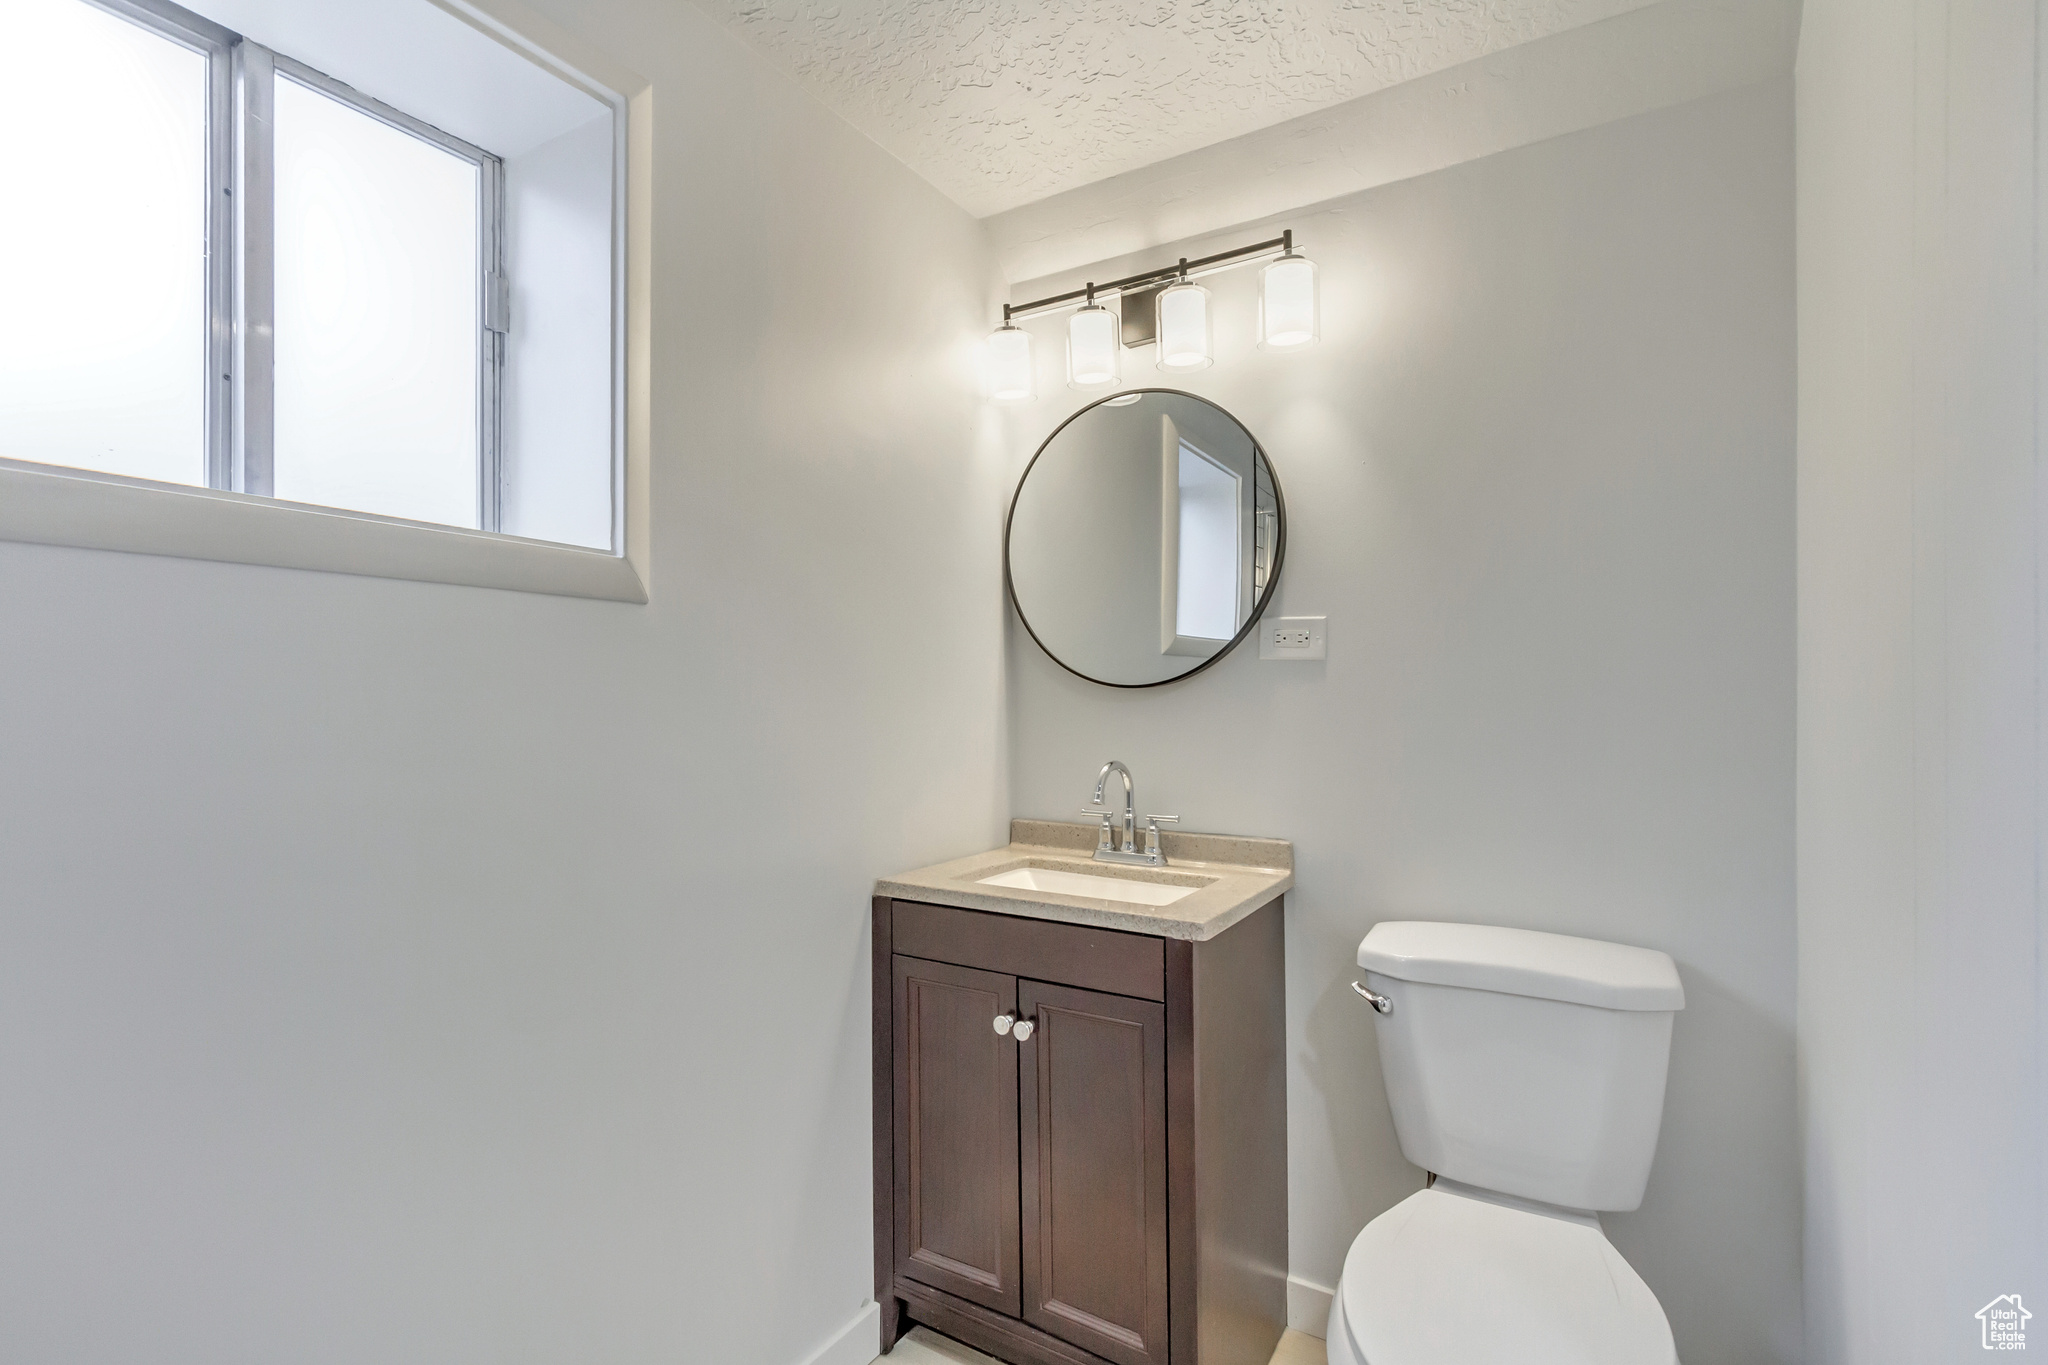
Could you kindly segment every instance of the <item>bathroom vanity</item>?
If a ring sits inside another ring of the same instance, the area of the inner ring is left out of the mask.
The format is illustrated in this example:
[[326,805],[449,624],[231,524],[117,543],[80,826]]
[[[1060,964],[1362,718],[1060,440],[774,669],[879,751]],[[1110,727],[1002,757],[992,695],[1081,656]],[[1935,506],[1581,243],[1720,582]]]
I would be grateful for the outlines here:
[[1286,1323],[1287,1219],[1283,894],[1292,886],[1292,846],[1282,841],[1173,833],[1161,834],[1162,867],[1114,866],[1091,860],[1100,832],[1091,825],[1016,820],[1008,847],[878,881],[873,903],[875,1290],[885,1352],[914,1321],[1019,1365],[1265,1365]]

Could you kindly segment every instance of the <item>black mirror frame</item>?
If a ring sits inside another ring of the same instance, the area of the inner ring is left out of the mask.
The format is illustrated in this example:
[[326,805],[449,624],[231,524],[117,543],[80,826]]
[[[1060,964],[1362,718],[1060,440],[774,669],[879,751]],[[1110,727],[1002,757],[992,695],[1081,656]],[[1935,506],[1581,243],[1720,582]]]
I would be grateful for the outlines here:
[[[1287,538],[1287,514],[1284,493],[1274,463],[1259,440],[1236,415],[1205,396],[1170,388],[1143,388],[1112,393],[1071,413],[1045,438],[1019,478],[1006,515],[1003,542],[1003,561],[1006,595],[1020,623],[1047,658],[1072,675],[1097,685],[1134,690],[1165,686],[1190,679],[1224,659],[1249,637],[1271,602],[1281,577]],[[1277,530],[1271,569],[1263,592],[1237,634],[1213,654],[1182,674],[1152,682],[1134,683],[1114,682],[1090,676],[1066,663],[1037,635],[1017,597],[1011,570],[1011,532],[1018,501],[1035,464],[1061,432],[1081,416],[1114,400],[1152,393],[1186,397],[1205,404],[1224,414],[1251,439],[1256,457],[1263,461],[1272,485],[1277,514]]]

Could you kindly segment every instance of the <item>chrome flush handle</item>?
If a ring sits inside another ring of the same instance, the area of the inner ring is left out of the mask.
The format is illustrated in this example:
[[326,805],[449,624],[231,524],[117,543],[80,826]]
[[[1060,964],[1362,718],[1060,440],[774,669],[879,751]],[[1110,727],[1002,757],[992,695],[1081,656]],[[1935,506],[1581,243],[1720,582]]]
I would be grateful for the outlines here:
[[1350,987],[1380,1015],[1389,1015],[1393,1010],[1393,1001],[1388,997],[1374,993],[1355,980]]

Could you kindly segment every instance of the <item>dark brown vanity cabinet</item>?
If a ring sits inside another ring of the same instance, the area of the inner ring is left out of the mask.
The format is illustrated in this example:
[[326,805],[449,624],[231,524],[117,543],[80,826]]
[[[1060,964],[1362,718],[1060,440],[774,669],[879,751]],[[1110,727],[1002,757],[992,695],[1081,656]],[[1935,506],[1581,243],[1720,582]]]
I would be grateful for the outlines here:
[[877,1289],[885,1350],[915,1320],[1019,1365],[1265,1365],[1285,1321],[1286,1212],[1282,916],[1277,900],[1212,939],[1198,943],[879,897],[875,903],[875,1096]]

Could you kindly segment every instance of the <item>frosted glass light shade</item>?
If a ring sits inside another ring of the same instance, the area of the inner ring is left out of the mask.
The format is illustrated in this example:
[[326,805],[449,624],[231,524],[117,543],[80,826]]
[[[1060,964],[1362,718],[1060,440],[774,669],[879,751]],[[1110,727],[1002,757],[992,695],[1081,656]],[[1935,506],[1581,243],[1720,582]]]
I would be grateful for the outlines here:
[[1034,398],[1031,338],[1029,333],[1011,324],[1006,324],[990,334],[983,345],[989,397],[998,402],[1027,402]]
[[1213,362],[1207,289],[1182,281],[1160,292],[1157,304],[1158,369],[1168,371],[1187,371],[1205,368]]
[[1119,379],[1120,317],[1098,304],[1090,304],[1070,316],[1068,332],[1068,386],[1077,389],[1091,389],[1115,384]]
[[1265,349],[1289,349],[1314,342],[1319,334],[1316,266],[1304,257],[1289,253],[1268,264],[1261,273],[1259,345]]

